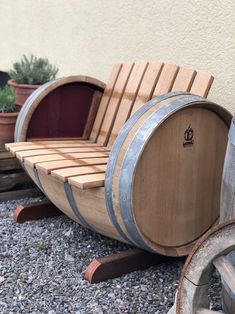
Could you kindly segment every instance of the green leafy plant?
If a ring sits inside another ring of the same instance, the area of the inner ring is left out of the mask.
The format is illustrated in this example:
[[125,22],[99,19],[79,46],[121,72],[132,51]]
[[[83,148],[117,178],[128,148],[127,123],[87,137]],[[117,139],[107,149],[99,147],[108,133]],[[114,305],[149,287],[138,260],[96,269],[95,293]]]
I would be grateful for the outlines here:
[[35,243],[33,246],[35,249],[40,250],[45,250],[47,247],[46,243],[42,242],[38,242],[39,243]]
[[46,58],[37,58],[36,56],[32,55],[31,54],[28,58],[25,54],[20,61],[13,64],[13,69],[9,71],[9,74],[12,79],[15,83],[22,84],[40,85],[45,83],[51,80],[55,79],[56,76],[58,72],[58,68],[55,66],[50,64],[48,59]]
[[15,94],[13,90],[10,87],[6,86],[0,89],[0,112],[4,113],[9,112],[14,112],[16,108],[15,101]]

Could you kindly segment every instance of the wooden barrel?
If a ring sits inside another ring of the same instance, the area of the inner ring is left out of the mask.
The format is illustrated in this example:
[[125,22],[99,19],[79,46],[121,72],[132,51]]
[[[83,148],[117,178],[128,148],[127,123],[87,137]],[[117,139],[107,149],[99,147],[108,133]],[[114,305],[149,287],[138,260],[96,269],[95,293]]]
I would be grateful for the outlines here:
[[107,167],[104,187],[87,189],[83,190],[68,181],[64,181],[44,171],[39,165],[28,162],[24,162],[25,169],[53,203],[72,219],[89,228],[104,235],[129,243],[149,251],[171,256],[187,255],[197,239],[209,229],[219,218],[220,189],[223,165],[227,141],[228,128],[232,118],[230,113],[223,108],[201,97],[181,92],[175,92],[158,97],[148,102],[132,115],[122,128],[111,150]]
[[223,165],[227,141],[228,128],[231,120],[231,114],[223,108],[198,96],[190,95],[183,93],[171,93],[171,94],[154,99],[148,103],[128,120],[118,137],[112,149],[106,173],[105,187],[106,203],[110,219],[121,237],[141,248],[167,255],[183,255],[188,253],[189,247],[218,220],[219,214],[220,192]]
[[[89,136],[90,127],[96,114],[98,107],[105,85],[103,82],[86,76],[72,76],[51,81],[41,86],[34,92],[28,98],[20,112],[16,125],[15,132],[15,142],[25,141],[31,138],[35,139],[44,138],[60,138]],[[89,119],[89,127],[87,124]]]
[[[233,118],[230,128],[228,137],[228,141],[225,159],[223,172],[221,194],[220,218],[220,222],[223,223],[227,221],[235,218],[235,118]],[[223,286],[222,293],[223,297],[224,309],[227,313],[235,313],[235,296],[231,289],[227,286],[225,282],[223,282]],[[231,263],[235,268],[235,251],[232,251],[227,257]]]

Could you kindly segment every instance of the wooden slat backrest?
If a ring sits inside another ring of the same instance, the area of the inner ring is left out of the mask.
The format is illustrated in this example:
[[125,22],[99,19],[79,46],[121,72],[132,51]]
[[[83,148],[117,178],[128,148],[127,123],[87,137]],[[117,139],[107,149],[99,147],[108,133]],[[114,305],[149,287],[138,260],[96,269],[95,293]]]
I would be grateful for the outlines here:
[[105,145],[107,144],[107,140],[116,117],[116,114],[118,110],[125,88],[134,65],[134,63],[127,63],[122,66],[122,67],[118,77],[110,100],[101,126],[99,134],[97,139],[97,143],[101,145]]
[[[129,117],[134,102],[139,88],[147,67],[148,66],[148,62],[136,62],[134,65],[126,86],[125,91],[122,98],[118,109],[116,115],[114,123],[110,131],[109,143],[108,145],[113,142],[120,130],[123,125]],[[108,140],[108,136],[109,134],[107,134],[106,142]]]
[[99,109],[94,123],[90,138],[91,141],[96,142],[100,145],[107,146],[111,148],[120,130],[128,118],[150,99],[171,91],[189,91],[195,94],[206,97],[214,78],[209,73],[197,72],[192,69],[178,66],[173,64],[165,64],[161,62],[135,62],[137,63],[117,64],[113,69],[108,83],[101,101]]
[[138,62],[140,63],[136,63],[132,71],[122,99],[119,107],[113,127],[110,133],[110,135],[107,146],[111,148],[120,130],[124,124],[130,116],[133,109],[144,104],[150,99],[157,80],[160,74],[161,70],[163,64],[159,62],[144,63]]
[[113,93],[114,88],[121,69],[122,68],[122,64],[115,64],[113,68],[109,78],[108,83],[106,87],[102,98],[99,107],[90,136],[90,140],[95,142],[97,139],[100,129],[101,125],[103,121],[104,117],[106,111],[110,100]]

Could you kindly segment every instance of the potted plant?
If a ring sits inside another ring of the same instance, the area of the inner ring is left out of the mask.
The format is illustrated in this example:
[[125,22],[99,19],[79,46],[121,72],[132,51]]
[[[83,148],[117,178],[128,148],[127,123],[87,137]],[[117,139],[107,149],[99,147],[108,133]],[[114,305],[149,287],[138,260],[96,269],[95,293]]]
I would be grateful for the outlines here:
[[8,142],[12,142],[14,139],[14,133],[15,125],[18,114],[16,110],[15,99],[15,92],[8,86],[6,86],[0,89],[0,144],[3,144]]
[[9,71],[10,78],[12,79],[8,81],[8,85],[15,91],[16,95],[16,105],[22,106],[30,94],[41,85],[51,80],[55,79],[59,69],[55,66],[50,64],[48,58],[38,58],[33,55],[28,56],[24,55],[23,56],[20,61],[13,64],[13,69]]

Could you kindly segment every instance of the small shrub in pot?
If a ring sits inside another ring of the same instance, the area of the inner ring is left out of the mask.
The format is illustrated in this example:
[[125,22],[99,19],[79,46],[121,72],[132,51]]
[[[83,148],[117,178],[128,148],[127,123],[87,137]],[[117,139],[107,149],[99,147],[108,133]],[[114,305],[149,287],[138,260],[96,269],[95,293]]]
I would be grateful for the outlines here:
[[51,80],[55,79],[58,72],[58,68],[50,63],[47,58],[37,58],[36,56],[32,55],[29,56],[23,55],[21,60],[13,64],[13,69],[9,70],[9,74],[12,79],[8,81],[8,85],[14,89],[16,93],[16,105],[22,106],[30,94],[41,85]]

